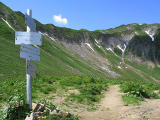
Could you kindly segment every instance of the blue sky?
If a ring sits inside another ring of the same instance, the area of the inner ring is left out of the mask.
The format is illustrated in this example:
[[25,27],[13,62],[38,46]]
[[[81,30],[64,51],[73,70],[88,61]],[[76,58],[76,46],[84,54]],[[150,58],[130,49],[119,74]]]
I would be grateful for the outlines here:
[[16,11],[20,11],[24,13],[25,13],[27,8],[28,8],[32,9],[33,13],[33,17],[40,21],[40,22],[44,24],[51,23],[57,26],[73,28],[74,29],[86,29],[90,30],[105,29],[116,27],[123,24],[137,23],[141,24],[146,23],[150,24],[153,23],[160,23],[160,0],[0,0],[2,2],[11,8]]

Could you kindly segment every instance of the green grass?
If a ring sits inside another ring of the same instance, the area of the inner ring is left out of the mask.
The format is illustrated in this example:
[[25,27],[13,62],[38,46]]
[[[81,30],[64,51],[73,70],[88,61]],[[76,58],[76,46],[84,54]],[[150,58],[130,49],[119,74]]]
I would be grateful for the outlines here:
[[20,75],[20,76],[24,74],[25,74],[25,62],[24,60],[19,58],[19,46],[15,46],[14,43],[14,33],[1,19],[0,21],[0,27],[1,25],[0,34],[0,57],[1,55],[0,64],[0,75],[1,73],[0,80],[2,76],[3,77],[6,77],[13,76],[11,77],[15,76]]
[[121,87],[121,92],[127,93],[123,96],[123,100],[126,105],[129,104],[139,104],[139,101],[143,101],[145,97],[146,98],[156,98],[154,99],[160,98],[160,96],[157,94],[153,92],[156,90],[160,90],[160,84],[159,84],[155,82],[149,82],[137,80],[135,81],[129,81],[131,82],[126,81],[122,83],[120,87]]
[[114,52],[119,56],[121,57],[122,55],[122,51],[118,48],[114,48]]
[[[160,84],[157,83],[152,81],[148,82],[144,80],[136,79],[138,80],[134,79],[135,78],[129,80],[117,79],[98,78],[79,76],[69,76],[53,77],[45,76],[47,77],[42,77],[34,81],[33,85],[35,89],[34,90],[37,94],[40,92],[44,94],[46,94],[55,93],[57,89],[63,89],[67,91],[68,89],[66,88],[71,87],[81,92],[78,94],[73,93],[68,96],[66,100],[67,101],[71,99],[74,101],[76,101],[82,104],[94,105],[95,102],[99,102],[100,100],[103,96],[103,91],[106,91],[109,85],[119,84],[122,92],[126,93],[126,94],[123,98],[125,103],[130,104],[137,104],[137,103],[145,98],[159,98],[159,96],[153,92],[156,90],[160,90]],[[37,84],[40,86],[42,87],[38,87]],[[35,98],[37,97],[35,96],[34,96]]]
[[[101,97],[101,93],[103,90],[107,90],[108,82],[109,80],[102,79],[98,78],[87,77],[79,76],[65,76],[63,77],[43,77],[34,81],[37,81],[33,83],[33,87],[35,88],[33,92],[37,93],[37,95],[39,91],[40,92],[44,94],[55,93],[57,89],[66,89],[66,91],[68,87],[73,87],[73,89],[76,89],[80,91],[80,95],[74,94],[69,95],[67,99],[69,99],[68,100],[72,98],[72,99],[82,103],[85,102],[85,104],[92,104],[99,101]],[[37,84],[40,86],[42,87],[38,87]],[[35,95],[34,97],[36,98]]]
[[153,68],[148,66],[147,64],[139,64],[134,62],[128,61],[125,62],[135,68],[144,72],[148,75],[153,77],[158,80],[160,80],[160,73],[159,75],[160,68],[157,66],[153,67]]
[[[93,65],[88,61],[84,60],[78,55],[68,50],[59,42],[55,42],[50,39],[47,37],[43,37],[43,43],[41,47],[41,61],[39,62],[34,62],[37,66],[37,73],[40,75],[62,75],[81,74],[93,76],[99,75],[100,76],[105,76],[105,73],[102,71],[97,71],[95,70]],[[0,21],[0,25],[2,29],[0,29],[0,43],[1,41],[0,48],[0,54],[2,57],[0,60],[0,79],[11,76],[24,76],[25,74],[25,59],[22,59],[19,57],[20,49],[19,45],[15,45],[14,40],[14,31],[7,26],[1,19]]]
[[140,97],[136,97],[131,95],[129,96],[124,96],[122,97],[125,105],[132,104],[137,105],[141,104],[139,102],[144,100],[144,99]]
[[[152,81],[149,82],[144,80],[137,80],[133,78],[133,79],[128,80],[117,78],[119,79],[99,78],[92,77],[73,75],[75,76],[39,76],[35,79],[32,80],[32,90],[33,102],[36,102],[42,99],[49,99],[49,96],[54,94],[58,90],[64,90],[67,94],[68,88],[71,88],[79,91],[81,93],[75,94],[77,93],[72,93],[67,96],[65,100],[66,103],[69,103],[72,98],[72,102],[77,102],[81,104],[88,105],[94,108],[95,104],[100,101],[103,96],[103,93],[108,90],[108,86],[113,85],[120,85],[121,91],[125,93],[123,97],[123,102],[124,100],[125,105],[131,104],[135,104],[137,105],[146,98],[148,99],[153,98],[158,99],[156,98],[160,98],[158,94],[154,93],[155,89],[160,91],[160,84]],[[22,95],[25,99],[26,97],[26,82],[25,77],[21,77],[17,78],[12,78],[1,81],[0,88],[0,94],[2,95],[0,99],[0,103],[5,103],[10,97],[11,96],[16,96],[17,94]],[[53,97],[50,99],[54,99]]]

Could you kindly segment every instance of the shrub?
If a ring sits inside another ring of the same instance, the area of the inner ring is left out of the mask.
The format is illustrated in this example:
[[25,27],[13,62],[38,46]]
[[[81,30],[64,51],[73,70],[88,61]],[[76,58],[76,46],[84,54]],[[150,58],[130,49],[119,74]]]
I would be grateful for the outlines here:
[[153,98],[151,97],[156,98],[158,97],[158,95],[154,93],[152,89],[148,87],[144,84],[139,82],[126,82],[121,85],[121,90],[125,93],[127,93],[128,97],[130,95],[134,95],[135,97],[148,98]]
[[83,86],[82,87],[80,91],[82,93],[84,93],[92,95],[100,95],[102,90],[106,89],[105,85],[99,84],[91,84]]
[[8,101],[8,106],[4,109],[2,113],[1,112],[2,119],[7,120],[17,120],[24,119],[29,112],[30,111],[28,105],[25,101],[21,95],[16,95],[18,96],[11,96]]
[[[45,100],[40,101],[39,104],[41,104],[41,108],[39,112],[43,112],[44,113],[43,116],[39,116],[37,116],[37,119],[39,117],[40,119],[41,120],[41,117],[42,119],[43,120],[44,120],[44,118],[43,117],[45,117],[45,119],[46,120],[79,120],[78,116],[72,115],[74,114],[66,113],[62,112],[59,108],[58,110],[58,107],[57,107],[50,102],[44,99]],[[57,112],[53,114],[51,114],[49,113],[55,110]]]

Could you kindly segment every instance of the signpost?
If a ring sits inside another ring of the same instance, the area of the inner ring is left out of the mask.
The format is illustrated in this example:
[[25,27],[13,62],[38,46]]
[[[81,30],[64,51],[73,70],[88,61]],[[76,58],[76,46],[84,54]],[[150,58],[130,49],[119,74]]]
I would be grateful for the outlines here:
[[32,28],[31,32],[32,31],[36,31],[36,24],[35,24],[33,19],[31,18],[33,17],[27,14],[25,14],[25,16],[26,22],[25,20],[26,24],[26,26],[27,24],[29,28]]
[[27,69],[27,73],[29,74],[34,78],[36,78],[36,65],[30,61],[30,63],[28,60]]
[[36,32],[15,32],[15,43],[16,45],[27,44],[37,45],[41,45],[42,41],[41,43],[41,34]]
[[23,32],[19,31],[15,32],[15,44],[17,45],[21,45],[20,57],[22,58],[26,58],[26,71],[27,87],[27,101],[29,105],[29,108],[32,109],[32,97],[31,80],[31,76],[34,77],[36,77],[36,68],[35,64],[32,63],[31,60],[40,61],[40,49],[32,46],[33,45],[42,45],[41,34],[36,32],[36,24],[35,24],[33,19],[32,18],[32,11],[28,9],[25,18],[26,18],[27,32]]
[[40,60],[40,49],[38,48],[36,48],[30,45],[21,45],[20,56],[21,58],[25,58],[29,60],[41,61]]

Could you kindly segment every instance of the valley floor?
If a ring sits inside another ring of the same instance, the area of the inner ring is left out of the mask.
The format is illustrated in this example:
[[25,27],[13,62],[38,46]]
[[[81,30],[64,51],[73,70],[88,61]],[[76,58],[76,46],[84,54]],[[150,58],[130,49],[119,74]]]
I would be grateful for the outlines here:
[[100,108],[98,110],[90,112],[86,111],[84,111],[81,113],[80,114],[80,120],[160,120],[160,100],[158,99],[147,99],[144,101],[139,105],[131,105],[125,106],[122,100],[122,96],[123,94],[119,92],[120,89],[118,85],[114,85],[109,87],[109,91],[106,92],[105,96],[102,100],[100,104]]

